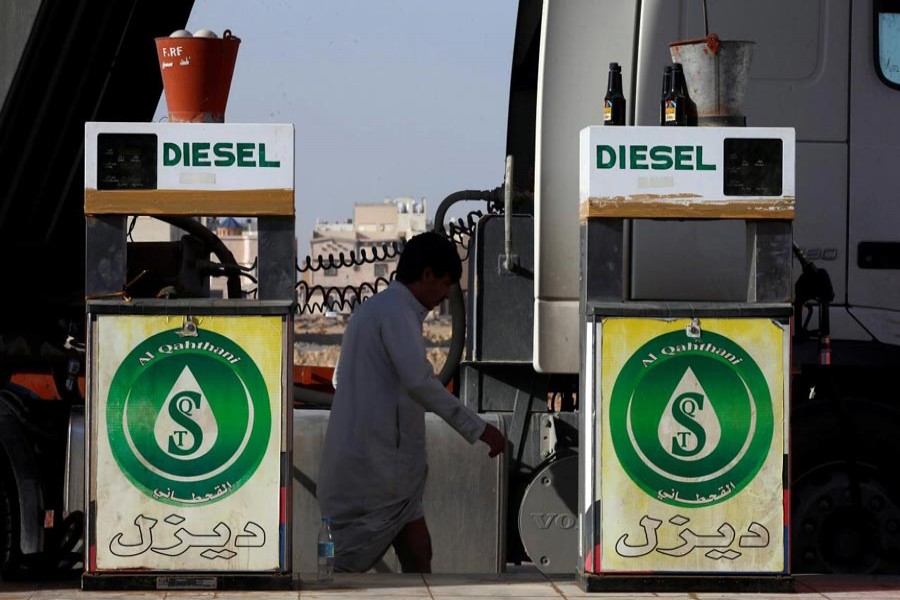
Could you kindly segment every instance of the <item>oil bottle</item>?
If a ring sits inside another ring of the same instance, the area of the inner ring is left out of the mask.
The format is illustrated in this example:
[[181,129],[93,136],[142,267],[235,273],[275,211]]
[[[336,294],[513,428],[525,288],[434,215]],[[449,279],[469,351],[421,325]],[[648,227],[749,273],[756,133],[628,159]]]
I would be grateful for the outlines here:
[[675,63],[672,68],[672,72],[670,80],[670,85],[665,97],[665,115],[664,126],[687,126],[687,104],[684,89],[684,79],[682,65],[679,63]]
[[660,105],[659,120],[659,125],[664,126],[666,123],[666,101],[667,95],[671,86],[672,68],[671,66],[667,65],[664,69],[663,79],[659,105]]
[[622,78],[620,65],[615,62],[609,63],[608,87],[606,95],[604,99],[604,125],[625,126],[625,117],[626,101],[622,91]]

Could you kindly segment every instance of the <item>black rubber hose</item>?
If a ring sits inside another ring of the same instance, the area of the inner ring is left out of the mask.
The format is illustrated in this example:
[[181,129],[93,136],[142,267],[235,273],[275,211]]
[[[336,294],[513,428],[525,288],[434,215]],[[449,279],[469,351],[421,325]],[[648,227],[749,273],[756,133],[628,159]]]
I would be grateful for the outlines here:
[[451,339],[447,357],[438,375],[439,379],[444,386],[451,380],[458,368],[464,352],[466,323],[465,303],[461,287],[458,283],[450,290],[449,303],[451,318]]
[[502,187],[498,187],[493,190],[466,190],[455,192],[446,197],[440,204],[436,212],[434,222],[434,231],[440,233],[445,233],[444,226],[444,222],[447,212],[452,205],[462,201],[475,201],[479,200],[488,201],[500,199],[502,191]]
[[[168,216],[158,216],[153,217],[182,229],[202,241],[216,256],[223,265],[239,266],[232,253],[217,235],[200,223],[188,217]],[[227,291],[229,299],[239,299],[243,295],[239,273],[226,269],[227,277]]]
[[[452,327],[450,344],[448,354],[444,364],[439,373],[438,377],[442,384],[447,385],[457,371],[463,355],[465,345],[466,319],[465,303],[461,286],[457,283],[450,291],[449,301]],[[447,212],[452,205],[462,201],[480,200],[489,201],[498,199],[502,190],[502,186],[489,191],[465,190],[452,193],[443,200],[437,209],[434,222],[434,232],[445,234],[444,223]]]

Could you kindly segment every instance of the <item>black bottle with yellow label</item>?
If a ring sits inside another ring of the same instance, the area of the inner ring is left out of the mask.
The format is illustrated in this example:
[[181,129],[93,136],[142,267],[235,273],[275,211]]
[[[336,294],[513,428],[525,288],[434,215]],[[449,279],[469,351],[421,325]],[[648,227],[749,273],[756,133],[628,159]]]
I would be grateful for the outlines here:
[[609,64],[608,87],[604,102],[604,125],[609,125],[620,126],[625,125],[625,119],[626,101],[622,89],[622,81],[621,68],[618,63],[613,62]]
[[683,69],[681,64],[675,63],[672,69],[669,88],[665,96],[664,101],[665,112],[663,126],[687,126],[687,102],[685,93]]

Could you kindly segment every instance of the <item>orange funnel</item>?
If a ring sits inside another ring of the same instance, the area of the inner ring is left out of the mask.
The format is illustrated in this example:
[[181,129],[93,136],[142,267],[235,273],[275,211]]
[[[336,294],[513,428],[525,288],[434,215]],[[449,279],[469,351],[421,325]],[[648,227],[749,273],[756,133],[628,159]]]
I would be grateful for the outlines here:
[[226,30],[221,38],[191,37],[164,37],[155,39],[170,122],[206,122],[219,123],[223,122],[240,40]]

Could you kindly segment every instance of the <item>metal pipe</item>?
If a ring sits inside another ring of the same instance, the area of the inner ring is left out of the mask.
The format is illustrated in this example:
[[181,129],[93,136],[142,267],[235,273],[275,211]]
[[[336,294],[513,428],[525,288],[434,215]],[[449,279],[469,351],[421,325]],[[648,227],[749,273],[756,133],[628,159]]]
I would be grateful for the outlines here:
[[[450,290],[449,304],[452,324],[450,345],[447,357],[438,375],[439,380],[445,385],[450,381],[456,372],[463,355],[465,344],[466,321],[465,304],[461,286],[457,284]],[[493,190],[462,190],[448,195],[440,204],[436,212],[433,230],[439,233],[445,233],[444,222],[447,212],[452,205],[458,202],[470,200],[480,200],[487,201],[496,200],[500,187]]]
[[451,317],[451,339],[447,357],[438,375],[439,380],[445,385],[452,379],[458,367],[463,355],[465,345],[466,319],[465,302],[461,286],[457,284],[451,288],[449,299],[449,305]]
[[445,233],[444,226],[444,222],[447,212],[452,205],[461,201],[478,200],[489,201],[497,199],[500,187],[493,190],[464,190],[452,193],[443,200],[436,211],[434,223],[434,231],[440,233]]

